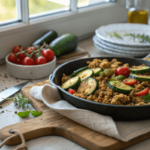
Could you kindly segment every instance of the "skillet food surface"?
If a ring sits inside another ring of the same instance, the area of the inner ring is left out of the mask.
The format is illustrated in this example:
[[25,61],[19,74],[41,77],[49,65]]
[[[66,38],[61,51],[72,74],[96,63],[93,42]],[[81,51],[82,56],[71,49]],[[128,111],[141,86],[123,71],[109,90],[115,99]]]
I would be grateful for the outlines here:
[[[147,61],[139,59],[127,58],[114,58],[110,57],[108,58],[100,57],[98,58],[89,58],[76,60],[68,62],[58,67],[54,72],[50,80],[51,84],[58,87],[59,91],[63,98],[73,105],[79,108],[86,109],[105,115],[108,115],[112,117],[117,120],[133,120],[148,119],[150,116],[150,104],[148,100],[143,98],[145,95],[149,94],[150,82],[150,78],[149,80],[150,74],[150,63]],[[125,76],[116,76],[117,72],[114,72],[120,68],[126,68],[129,73],[123,75]],[[146,89],[146,93],[144,95],[142,91]]]

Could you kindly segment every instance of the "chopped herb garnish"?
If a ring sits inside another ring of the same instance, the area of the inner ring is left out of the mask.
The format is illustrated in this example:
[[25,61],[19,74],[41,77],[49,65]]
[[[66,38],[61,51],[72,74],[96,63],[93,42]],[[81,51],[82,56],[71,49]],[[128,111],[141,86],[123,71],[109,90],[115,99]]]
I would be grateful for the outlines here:
[[148,103],[150,102],[150,94],[143,96],[143,98],[147,104]]

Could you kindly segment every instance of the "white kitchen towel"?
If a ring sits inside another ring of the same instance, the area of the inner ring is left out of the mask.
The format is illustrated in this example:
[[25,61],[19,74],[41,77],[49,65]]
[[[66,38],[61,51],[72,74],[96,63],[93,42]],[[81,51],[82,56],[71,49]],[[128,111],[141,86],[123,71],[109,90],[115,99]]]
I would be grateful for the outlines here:
[[128,141],[143,134],[150,132],[150,120],[138,121],[123,122],[121,121],[114,121],[111,117],[99,114],[88,110],[80,109],[77,108],[72,105],[66,101],[62,99],[57,88],[53,86],[47,84],[43,86],[36,86],[32,87],[30,91],[30,95],[38,100],[42,100],[48,107],[56,111],[62,115],[91,129],[100,133],[102,133],[111,137],[113,137],[122,141]]

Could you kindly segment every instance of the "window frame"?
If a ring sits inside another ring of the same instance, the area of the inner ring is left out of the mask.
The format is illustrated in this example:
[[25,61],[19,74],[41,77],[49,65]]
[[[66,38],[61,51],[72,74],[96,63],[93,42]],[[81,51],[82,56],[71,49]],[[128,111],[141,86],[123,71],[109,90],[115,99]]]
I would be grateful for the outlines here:
[[0,27],[3,26],[4,26],[15,23],[20,22],[22,22],[22,19],[21,14],[22,14],[21,10],[21,6],[20,3],[21,5],[21,0],[15,0],[16,2],[17,15],[17,19],[14,19],[2,22],[1,24],[0,22]]
[[[64,10],[65,9],[60,10],[62,9],[57,10],[44,12],[37,15],[36,14],[31,16],[31,18],[29,14],[29,21],[33,20],[31,19],[40,18],[45,16],[49,16],[49,17],[56,14],[64,13],[69,11],[70,12],[71,11],[71,7],[68,8],[70,9]],[[71,1],[73,0],[69,0]],[[76,1],[77,0],[75,0],[75,1]],[[71,2],[70,1],[70,3],[71,3]]]
[[70,0],[70,8],[67,10],[66,11],[64,10],[54,12],[48,11],[50,12],[46,12],[42,14],[36,15],[32,17],[30,17],[29,12],[29,0],[16,0],[17,15],[17,19],[12,20],[4,22],[5,23],[0,23],[0,29],[2,25],[3,26],[6,26],[6,29],[8,27],[5,25],[8,25],[9,28],[9,25],[13,24],[16,25],[13,23],[21,22],[27,24],[34,19],[41,19],[39,18],[47,16],[51,18],[52,17],[56,14],[59,14],[60,16],[66,13],[66,12],[73,13],[71,12],[75,13],[78,13],[78,10],[85,9],[89,9],[87,8],[95,6],[99,5],[98,6],[103,4],[112,2],[116,2],[118,0],[109,0],[105,2],[102,2],[94,4],[88,6],[78,7],[77,5],[77,1],[79,0]]

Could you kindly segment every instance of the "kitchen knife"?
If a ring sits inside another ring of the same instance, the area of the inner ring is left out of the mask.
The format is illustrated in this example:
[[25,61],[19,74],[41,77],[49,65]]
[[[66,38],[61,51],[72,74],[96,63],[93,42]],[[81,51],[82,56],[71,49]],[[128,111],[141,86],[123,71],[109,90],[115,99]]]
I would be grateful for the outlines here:
[[14,94],[21,90],[21,88],[25,86],[27,83],[31,81],[32,80],[29,80],[25,82],[17,85],[8,89],[7,89],[4,91],[0,93],[0,105],[2,103],[8,98]]

